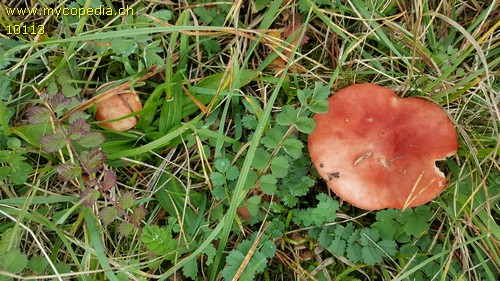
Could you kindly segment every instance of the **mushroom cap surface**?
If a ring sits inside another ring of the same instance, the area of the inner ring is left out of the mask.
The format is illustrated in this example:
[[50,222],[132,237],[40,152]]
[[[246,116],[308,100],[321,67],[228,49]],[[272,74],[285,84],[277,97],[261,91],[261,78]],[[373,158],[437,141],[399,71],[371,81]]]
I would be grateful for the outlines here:
[[[113,95],[108,98],[97,103],[97,108],[95,117],[97,121],[111,120],[119,118],[142,109],[142,104],[137,94],[129,91],[125,91],[121,93]],[[125,131],[134,127],[137,122],[137,116],[132,116],[127,118],[111,122],[105,122],[99,123],[104,127],[118,131]]]
[[440,194],[446,187],[446,177],[436,166],[435,162],[456,154],[458,147],[457,135],[453,123],[439,106],[429,101],[417,97],[399,98],[392,90],[373,84],[355,84],[341,90],[329,98],[329,111],[324,114],[317,114],[313,117],[317,124],[314,132],[308,136],[308,145],[311,158],[318,172],[336,194],[352,205],[367,210],[375,210],[387,208],[407,208],[427,203]]

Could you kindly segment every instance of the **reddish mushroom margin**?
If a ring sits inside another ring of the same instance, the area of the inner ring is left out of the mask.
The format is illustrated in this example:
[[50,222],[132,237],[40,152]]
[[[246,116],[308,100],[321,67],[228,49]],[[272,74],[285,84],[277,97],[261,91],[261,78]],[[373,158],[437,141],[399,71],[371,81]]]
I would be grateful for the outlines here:
[[424,99],[413,97],[401,99],[389,89],[373,84],[355,84],[341,90],[329,98],[329,111],[324,114],[317,114],[313,117],[317,124],[314,132],[308,136],[308,145],[311,158],[318,172],[336,194],[352,205],[367,210],[375,210],[387,208],[406,208],[424,204],[438,196],[447,186],[446,176],[436,166],[434,162],[456,154],[458,147],[458,142],[455,127],[444,111],[437,105]]

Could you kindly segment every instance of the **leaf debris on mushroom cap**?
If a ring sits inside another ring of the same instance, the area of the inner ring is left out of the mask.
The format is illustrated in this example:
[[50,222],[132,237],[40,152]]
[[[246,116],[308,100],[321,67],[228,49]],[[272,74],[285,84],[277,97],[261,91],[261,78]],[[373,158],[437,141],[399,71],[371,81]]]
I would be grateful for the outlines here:
[[458,147],[458,141],[453,123],[439,106],[429,101],[414,97],[401,99],[389,89],[373,84],[355,84],[341,90],[329,98],[329,111],[324,114],[318,114],[313,117],[317,124],[314,132],[309,135],[308,144],[311,158],[318,172],[336,194],[351,204],[362,209],[375,210],[386,208],[407,208],[427,203],[441,193],[446,187],[446,177],[436,166],[434,162],[456,154]]

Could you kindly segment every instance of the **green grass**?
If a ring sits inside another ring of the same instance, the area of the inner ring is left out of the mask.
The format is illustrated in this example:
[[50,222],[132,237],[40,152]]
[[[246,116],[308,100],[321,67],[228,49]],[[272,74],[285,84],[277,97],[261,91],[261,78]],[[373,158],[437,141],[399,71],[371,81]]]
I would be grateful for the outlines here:
[[[0,180],[0,280],[26,279],[87,280],[443,280],[498,280],[500,270],[498,213],[500,177],[499,166],[499,28],[500,10],[496,1],[405,1],[385,0],[363,1],[244,1],[235,5],[205,0],[177,4],[141,0],[122,3],[134,9],[134,15],[50,16],[10,15],[7,9],[26,5],[14,0],[0,6],[2,33],[0,40]],[[311,117],[322,109],[326,96],[343,87],[369,81],[392,89],[401,97],[420,96],[441,105],[456,125],[459,141],[459,153],[439,164],[449,177],[449,187],[429,204],[407,210],[362,211],[340,200],[317,175],[307,151],[307,135],[314,127]],[[135,128],[124,133],[107,130],[94,120],[95,107],[92,98],[107,91],[97,89],[109,81],[113,86],[137,91],[144,105]],[[65,1],[61,7],[122,7],[121,1]],[[15,26],[43,25],[44,34],[7,34]],[[282,37],[283,31],[297,20],[304,23],[294,32],[298,39]],[[53,1],[36,1],[35,7],[54,6]],[[86,119],[85,125],[74,121],[79,117]]]

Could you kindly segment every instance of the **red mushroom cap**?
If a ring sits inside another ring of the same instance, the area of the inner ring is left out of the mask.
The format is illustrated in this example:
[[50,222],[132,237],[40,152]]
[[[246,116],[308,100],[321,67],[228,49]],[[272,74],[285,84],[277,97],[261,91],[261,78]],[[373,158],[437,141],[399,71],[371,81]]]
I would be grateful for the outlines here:
[[[127,91],[113,95],[108,98],[97,103],[97,108],[95,117],[97,121],[100,121],[116,119],[140,110],[142,109],[142,104],[137,94],[129,91]],[[137,116],[132,116],[127,118],[111,122],[107,122],[99,123],[104,127],[118,131],[124,131],[133,128],[137,122]]]
[[441,193],[446,187],[446,177],[436,166],[434,162],[456,154],[458,147],[457,135],[453,124],[444,111],[437,105],[424,99],[413,97],[402,99],[389,89],[373,84],[356,84],[343,89],[329,98],[329,111],[324,114],[318,114],[313,117],[317,124],[314,132],[308,136],[308,145],[311,158],[318,172],[336,194],[352,205],[363,209],[372,210],[387,208],[407,208],[427,203]]

